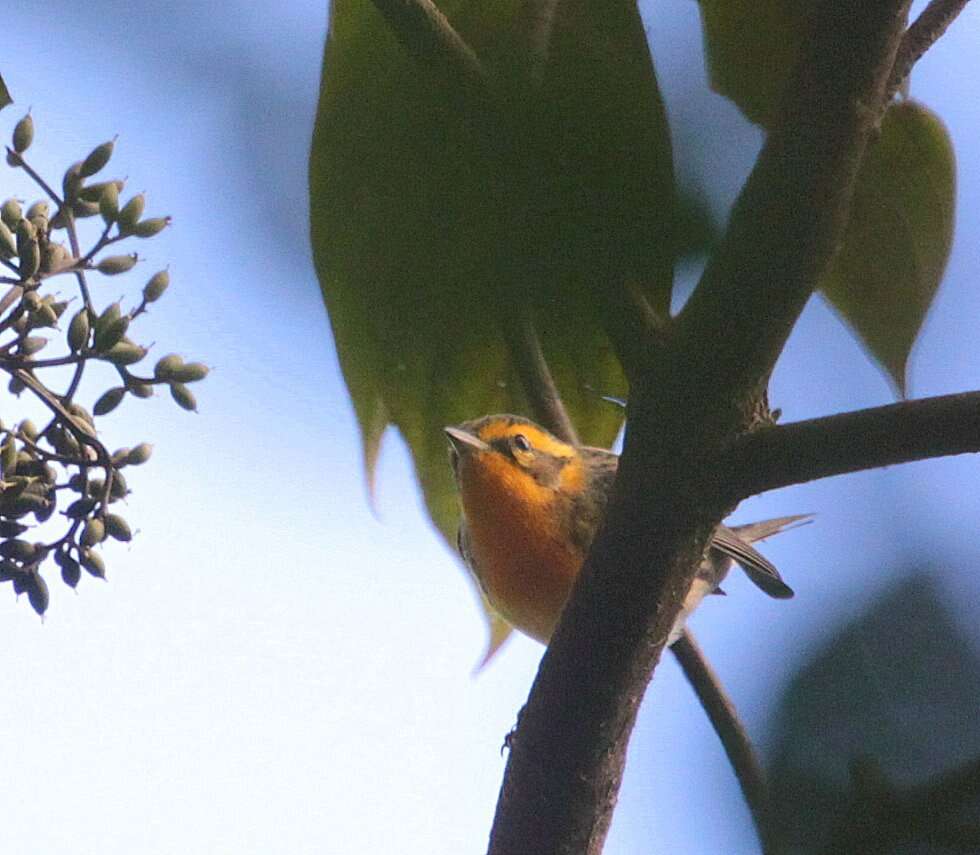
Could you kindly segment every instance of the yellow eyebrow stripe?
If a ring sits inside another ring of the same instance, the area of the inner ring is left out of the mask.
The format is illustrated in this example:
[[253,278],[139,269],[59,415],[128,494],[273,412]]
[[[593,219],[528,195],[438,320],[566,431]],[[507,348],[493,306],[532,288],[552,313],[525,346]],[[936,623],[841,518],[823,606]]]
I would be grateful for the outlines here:
[[488,443],[496,439],[508,438],[520,434],[524,435],[535,450],[559,458],[574,458],[577,453],[574,447],[555,438],[551,434],[532,424],[511,422],[495,420],[483,426],[478,432],[479,438]]

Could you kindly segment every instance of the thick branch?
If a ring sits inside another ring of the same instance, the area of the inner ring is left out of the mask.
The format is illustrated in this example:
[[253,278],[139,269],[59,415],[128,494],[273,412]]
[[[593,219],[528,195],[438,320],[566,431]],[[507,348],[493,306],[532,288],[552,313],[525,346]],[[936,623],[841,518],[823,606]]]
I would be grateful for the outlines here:
[[678,318],[678,332],[686,339],[695,374],[692,381],[711,390],[725,389],[737,394],[749,391],[767,379],[799,314],[834,255],[849,214],[854,182],[869,138],[877,125],[908,8],[908,0],[862,3],[829,0],[822,3],[796,80],[786,93],[783,117],[770,135],[751,174],[734,207],[723,242],[705,270],[702,280]]
[[945,32],[950,25],[965,7],[970,0],[932,0],[906,32],[896,57],[888,88],[888,100],[892,97],[909,75],[913,67],[929,49]]
[[736,496],[742,498],[766,491],[821,478],[906,462],[980,451],[980,392],[970,392],[905,402],[764,428],[741,436],[724,456],[721,467]]
[[663,370],[633,386],[625,447],[607,516],[545,655],[512,747],[491,838],[491,855],[595,855],[601,850],[618,792],[627,745],[639,703],[713,528],[729,507],[716,473],[705,467],[705,454],[739,429],[731,414],[765,380],[798,314],[832,255],[845,226],[853,181],[880,108],[907,11],[905,0],[878,0],[869,4],[828,0],[817,10],[801,73],[789,88],[784,122],[770,138],[732,216],[729,234],[683,314]]
[[766,777],[747,733],[739,718],[735,708],[716,675],[691,634],[686,630],[671,648],[719,737],[737,778],[744,797],[750,810],[763,853],[773,855],[782,851],[772,819],[772,809]]

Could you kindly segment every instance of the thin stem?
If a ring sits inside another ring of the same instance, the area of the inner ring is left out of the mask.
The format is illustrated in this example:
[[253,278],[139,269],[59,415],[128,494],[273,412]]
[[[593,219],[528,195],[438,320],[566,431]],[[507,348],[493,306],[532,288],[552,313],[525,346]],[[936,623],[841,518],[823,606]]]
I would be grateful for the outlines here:
[[[82,466],[87,466],[91,465],[91,461],[84,458],[70,456],[45,450],[36,443],[21,432],[8,429],[4,429],[1,433],[15,437],[26,446],[30,448],[44,460],[57,462],[65,465]],[[54,489],[61,489],[69,485],[63,485]]]
[[82,266],[88,266],[98,252],[105,247],[118,241],[124,240],[126,236],[118,234],[111,238],[108,235],[114,223],[111,221],[106,223],[102,233],[93,247],[81,260]]
[[54,395],[29,372],[23,369],[17,369],[11,372],[41,400],[71,431],[79,443],[90,447],[95,451],[97,465],[105,471],[103,492],[100,498],[100,513],[106,513],[109,505],[113,478],[113,468],[110,454],[94,434],[94,430],[85,425],[68,411],[60,400]]
[[401,44],[423,65],[437,65],[447,67],[453,76],[448,79],[458,79],[460,75],[470,85],[482,90],[487,82],[486,74],[474,51],[456,31],[445,16],[431,0],[373,0],[374,5],[384,17]]
[[29,164],[22,156],[9,147],[6,148],[8,157],[13,161],[12,165],[21,167],[28,174],[59,208],[64,207],[64,202],[50,186]]
[[775,855],[783,851],[773,823],[770,795],[765,774],[747,732],[722,684],[689,631],[685,630],[671,648],[717,734],[732,766],[751,814],[764,855]]
[[502,326],[511,359],[517,371],[534,417],[558,437],[574,445],[578,444],[578,436],[565,408],[547,363],[537,334],[530,316],[526,313],[510,313],[503,319]]
[[[24,358],[19,356],[10,358],[0,355],[0,367],[8,371],[26,364],[31,370],[43,368],[77,364],[91,357],[93,354],[75,354],[61,357],[56,357],[45,359],[32,359],[25,362]],[[14,346],[18,342],[11,342],[8,347]]]
[[62,398],[65,402],[70,402],[76,393],[84,372],[85,363],[81,360],[76,366],[70,383]]
[[533,85],[538,86],[542,83],[546,66],[550,55],[550,49],[557,11],[560,0],[523,0],[520,10],[520,31],[526,42],[526,54],[528,65],[528,77]]
[[671,335],[671,318],[659,315],[637,284],[627,282],[622,288],[608,288],[601,306],[603,327],[628,378],[632,382],[643,376],[656,359],[663,356]]
[[966,6],[969,0],[932,0],[906,32],[896,57],[889,82],[888,101],[892,97],[909,75],[913,67],[944,33]]
[[[81,258],[81,253],[80,246],[75,225],[75,220],[73,212],[67,208],[63,209],[65,218],[66,228],[72,253],[75,258]],[[94,314],[94,306],[92,302],[86,279],[84,270],[76,268],[75,273],[83,299],[86,308],[90,310]]]
[[765,427],[742,436],[725,452],[719,465],[737,497],[743,498],[770,490],[832,476],[918,460],[980,451],[980,391],[903,402],[798,422]]

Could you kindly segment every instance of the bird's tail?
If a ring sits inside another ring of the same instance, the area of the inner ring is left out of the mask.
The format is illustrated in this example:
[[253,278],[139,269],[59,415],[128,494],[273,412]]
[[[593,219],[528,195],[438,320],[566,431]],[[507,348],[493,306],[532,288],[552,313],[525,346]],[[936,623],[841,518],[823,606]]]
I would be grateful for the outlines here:
[[765,539],[781,532],[807,524],[812,521],[814,514],[802,514],[771,519],[747,524],[731,526],[730,527],[742,540],[751,543]]

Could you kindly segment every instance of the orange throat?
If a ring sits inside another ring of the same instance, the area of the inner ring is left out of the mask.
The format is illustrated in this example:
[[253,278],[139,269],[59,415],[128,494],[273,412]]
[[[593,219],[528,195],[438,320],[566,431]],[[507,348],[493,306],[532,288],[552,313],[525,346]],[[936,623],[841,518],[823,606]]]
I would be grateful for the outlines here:
[[549,640],[585,556],[569,542],[567,532],[563,531],[559,511],[560,505],[554,490],[540,485],[525,473],[489,456],[480,455],[479,459],[462,462],[460,474],[460,494],[467,527],[472,569],[492,607],[513,626],[543,643]]

